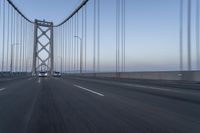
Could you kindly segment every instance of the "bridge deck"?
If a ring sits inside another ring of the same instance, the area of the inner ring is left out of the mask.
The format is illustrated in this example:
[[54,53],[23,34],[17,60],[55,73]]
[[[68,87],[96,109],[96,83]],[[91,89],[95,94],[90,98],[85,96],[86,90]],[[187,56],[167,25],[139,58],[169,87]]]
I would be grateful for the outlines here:
[[195,89],[196,85],[190,85],[192,88],[183,88],[177,85],[171,86],[170,85],[166,86],[161,83],[154,84],[139,82],[133,82],[99,79],[93,79],[89,78],[85,79],[78,77],[67,77],[63,78],[30,78],[15,80],[11,82],[5,81],[0,83],[0,133],[21,133],[25,132],[30,133],[85,133],[123,132],[126,133],[130,132],[143,133],[150,132],[167,133],[171,132],[176,133],[199,133],[200,129],[200,90]]

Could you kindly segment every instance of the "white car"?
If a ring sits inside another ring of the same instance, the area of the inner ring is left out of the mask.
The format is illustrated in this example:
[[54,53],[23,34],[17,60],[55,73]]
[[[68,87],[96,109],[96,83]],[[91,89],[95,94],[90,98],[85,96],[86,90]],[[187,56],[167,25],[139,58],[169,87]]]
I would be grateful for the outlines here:
[[47,77],[48,75],[48,73],[46,72],[39,72],[38,75],[40,77]]
[[54,72],[53,75],[55,77],[61,77],[61,73],[59,72]]

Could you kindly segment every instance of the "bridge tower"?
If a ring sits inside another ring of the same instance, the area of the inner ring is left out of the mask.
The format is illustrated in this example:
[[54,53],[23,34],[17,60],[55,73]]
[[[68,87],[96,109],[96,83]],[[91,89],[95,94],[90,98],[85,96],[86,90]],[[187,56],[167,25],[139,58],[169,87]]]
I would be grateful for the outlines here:
[[53,73],[53,66],[54,61],[53,50],[53,23],[51,22],[36,20],[35,19],[34,28],[34,43],[33,56],[33,60],[32,73],[33,75],[37,75],[39,71],[45,71],[49,74],[47,75],[52,75]]

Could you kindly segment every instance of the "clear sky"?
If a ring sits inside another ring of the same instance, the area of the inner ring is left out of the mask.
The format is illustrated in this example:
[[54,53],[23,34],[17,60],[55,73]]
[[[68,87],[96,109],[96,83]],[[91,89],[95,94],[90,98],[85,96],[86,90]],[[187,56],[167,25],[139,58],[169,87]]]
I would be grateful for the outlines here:
[[[179,64],[179,6],[180,0],[126,0],[126,69],[129,71],[142,71],[165,70],[178,70]],[[60,22],[69,15],[72,10],[80,3],[80,0],[12,0],[17,6],[26,16],[32,20],[36,19],[44,19],[48,21],[52,21],[56,24]],[[115,69],[115,26],[116,22],[115,13],[116,0],[101,0],[101,71],[107,71]],[[90,0],[88,8],[89,12],[88,21],[89,28],[88,37],[88,43],[91,49],[88,49],[88,59],[91,65],[92,59],[92,20],[92,0]],[[192,0],[193,9],[192,14],[192,43],[193,65],[193,69],[195,69],[196,60],[195,45],[195,5],[196,0]],[[186,59],[187,55],[186,50],[187,43],[186,36],[187,31],[186,28],[186,18],[186,4],[187,0],[185,0],[184,7],[184,60],[186,65]]]

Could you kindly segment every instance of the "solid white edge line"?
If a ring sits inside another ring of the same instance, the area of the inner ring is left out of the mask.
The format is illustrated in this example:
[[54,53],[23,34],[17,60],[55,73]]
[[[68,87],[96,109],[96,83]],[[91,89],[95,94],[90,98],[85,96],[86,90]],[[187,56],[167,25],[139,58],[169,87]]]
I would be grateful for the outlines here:
[[78,85],[76,85],[74,84],[75,87],[79,88],[92,93],[103,97],[104,95],[100,93],[94,91],[80,86]]

